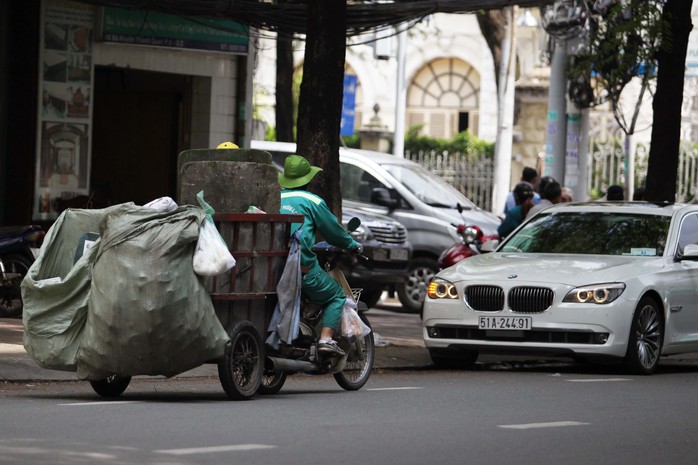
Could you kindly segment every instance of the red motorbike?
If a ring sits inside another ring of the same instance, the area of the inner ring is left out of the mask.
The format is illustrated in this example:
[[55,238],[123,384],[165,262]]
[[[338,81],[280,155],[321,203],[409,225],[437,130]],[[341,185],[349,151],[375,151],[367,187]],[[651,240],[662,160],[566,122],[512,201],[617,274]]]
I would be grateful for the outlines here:
[[481,250],[482,244],[489,240],[494,239],[499,240],[499,234],[485,235],[479,227],[475,226],[467,226],[462,224],[457,226],[457,231],[460,241],[455,243],[451,246],[442,252],[437,261],[439,268],[442,269],[449,267],[470,256],[482,253]]

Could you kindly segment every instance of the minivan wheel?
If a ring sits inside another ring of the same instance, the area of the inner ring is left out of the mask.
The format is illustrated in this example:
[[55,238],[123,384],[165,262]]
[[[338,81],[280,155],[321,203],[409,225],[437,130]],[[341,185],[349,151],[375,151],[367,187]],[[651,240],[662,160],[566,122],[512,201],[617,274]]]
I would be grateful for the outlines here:
[[409,262],[407,279],[404,284],[397,286],[398,296],[404,311],[410,313],[420,313],[427,291],[429,283],[434,277],[438,270],[437,263],[435,259],[424,257],[417,257]]

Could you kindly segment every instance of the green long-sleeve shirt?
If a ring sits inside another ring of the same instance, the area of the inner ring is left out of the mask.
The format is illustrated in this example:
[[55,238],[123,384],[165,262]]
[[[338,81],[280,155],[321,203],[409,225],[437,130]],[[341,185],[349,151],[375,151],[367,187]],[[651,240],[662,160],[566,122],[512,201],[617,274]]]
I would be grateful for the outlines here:
[[335,246],[347,249],[353,249],[361,246],[347,232],[327,206],[326,202],[320,197],[305,190],[297,189],[284,189],[281,193],[281,204],[280,213],[287,214],[302,214],[305,218],[302,224],[296,223],[292,225],[291,235],[298,229],[303,229],[300,239],[301,253],[301,265],[308,268],[319,267],[316,254],[312,252],[312,247],[316,241],[316,232],[320,233],[325,241]]

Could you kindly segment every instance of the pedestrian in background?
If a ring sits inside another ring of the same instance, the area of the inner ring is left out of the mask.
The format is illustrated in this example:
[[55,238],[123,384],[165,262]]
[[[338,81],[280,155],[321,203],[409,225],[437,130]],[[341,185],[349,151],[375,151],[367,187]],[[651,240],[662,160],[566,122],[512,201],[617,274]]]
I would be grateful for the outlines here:
[[561,203],[573,202],[573,192],[570,188],[566,187],[562,187],[561,198]]
[[[528,167],[524,167],[521,178],[521,182],[525,182],[530,184],[533,188],[534,194],[533,199],[533,204],[538,204],[540,201],[540,195],[536,191],[537,187],[539,183],[539,179],[538,172],[534,168]],[[514,191],[512,190],[507,197],[504,209],[505,214],[512,208],[516,205],[516,201],[514,197]]]
[[535,205],[530,209],[524,219],[529,219],[537,213],[553,205],[561,202],[562,194],[562,188],[558,182],[553,180],[548,182],[541,193],[541,200],[539,204]]
[[620,201],[624,200],[624,193],[623,188],[619,185],[611,185],[608,189],[606,195],[606,201]]
[[501,239],[503,239],[521,224],[526,216],[529,210],[534,206],[533,199],[535,192],[533,186],[527,182],[520,182],[514,187],[513,194],[515,199],[516,205],[508,210],[504,219],[497,229]]

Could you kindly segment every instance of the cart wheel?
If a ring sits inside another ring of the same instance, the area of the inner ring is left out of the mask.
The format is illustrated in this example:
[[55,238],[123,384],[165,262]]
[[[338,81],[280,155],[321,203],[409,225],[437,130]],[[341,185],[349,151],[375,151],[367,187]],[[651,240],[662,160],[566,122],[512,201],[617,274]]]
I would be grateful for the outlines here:
[[236,323],[227,330],[230,340],[226,346],[223,358],[219,360],[218,365],[219,377],[223,388],[229,398],[236,400],[246,400],[251,398],[257,391],[260,385],[263,371],[263,361],[264,357],[261,337],[251,321],[245,320]]
[[287,373],[279,370],[265,370],[261,380],[258,392],[262,395],[272,395],[278,393],[284,385],[287,375]]
[[131,377],[120,377],[113,375],[102,380],[90,381],[91,386],[96,393],[103,397],[118,397],[125,391],[131,381]]

